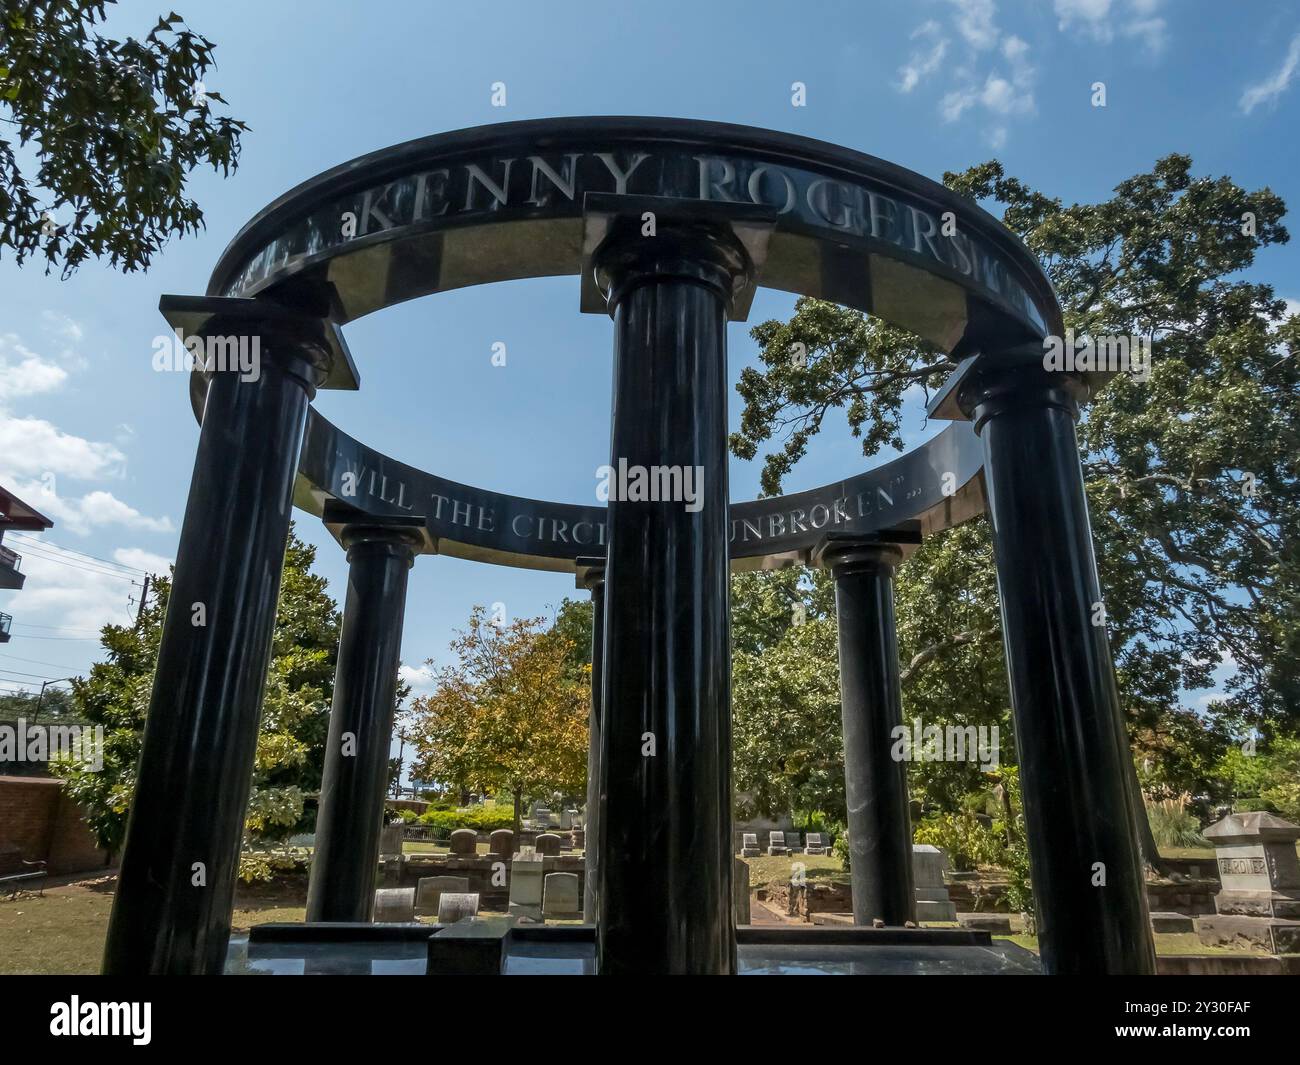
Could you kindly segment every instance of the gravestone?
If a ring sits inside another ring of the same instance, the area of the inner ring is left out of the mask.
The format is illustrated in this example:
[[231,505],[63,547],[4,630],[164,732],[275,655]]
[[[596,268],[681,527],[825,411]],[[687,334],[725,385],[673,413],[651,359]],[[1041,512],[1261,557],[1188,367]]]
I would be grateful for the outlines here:
[[537,836],[535,840],[536,852],[544,856],[559,856],[561,848],[561,839],[558,834],[550,833],[544,833]]
[[989,932],[994,935],[1010,935],[1012,930],[1009,916],[998,914],[973,914],[963,914],[958,918],[958,922],[961,927],[973,930]]
[[767,856],[784,856],[790,853],[789,849],[785,842],[785,833],[781,830],[773,830],[769,832],[769,843],[767,849]]
[[437,921],[440,925],[453,924],[467,918],[473,918],[478,914],[480,893],[454,892],[449,891],[442,894],[438,900]]
[[374,923],[412,923],[415,919],[415,904],[416,888],[383,888],[375,891]]
[[452,832],[449,843],[451,854],[472,856],[476,854],[477,833],[470,829],[459,829]]
[[529,918],[540,921],[542,917],[544,862],[539,855],[522,855],[511,862],[510,882],[509,913],[516,916]]
[[515,851],[515,835],[512,829],[499,829],[492,832],[489,839],[489,856],[505,860],[511,859]]
[[439,899],[444,892],[463,893],[469,890],[469,878],[456,876],[434,876],[420,879],[417,884],[415,899],[415,912],[423,916],[437,915],[438,911]]
[[956,909],[950,898],[942,875],[949,866],[947,858],[941,849],[932,845],[920,845],[914,844],[912,850],[914,888],[915,892],[917,921],[957,921]]
[[540,806],[535,808],[534,813],[534,820],[543,826],[548,827],[552,824],[552,814],[549,808]]
[[545,875],[544,880],[542,909],[543,915],[561,919],[572,920],[581,919],[582,914],[579,899],[579,877],[574,873],[554,872]]
[[822,834],[810,832],[806,837],[805,853],[809,855],[825,855],[829,853],[830,849],[828,845],[824,842]]
[[747,832],[742,834],[742,839],[741,856],[746,858],[751,857],[759,857],[761,853],[758,844],[758,838],[757,833],[751,833]]
[[384,826],[381,830],[379,853],[381,858],[389,856],[400,856],[402,852],[402,834],[404,825],[401,821]]
[[1216,915],[1198,918],[1195,925],[1201,942],[1210,945],[1252,945],[1276,954],[1300,952],[1300,868],[1295,849],[1300,827],[1263,811],[1230,815],[1205,830],[1204,835],[1214,844],[1222,890],[1215,897]]
[[747,925],[751,923],[750,894],[750,870],[747,863],[739,859],[734,859],[733,886],[733,918],[736,925]]

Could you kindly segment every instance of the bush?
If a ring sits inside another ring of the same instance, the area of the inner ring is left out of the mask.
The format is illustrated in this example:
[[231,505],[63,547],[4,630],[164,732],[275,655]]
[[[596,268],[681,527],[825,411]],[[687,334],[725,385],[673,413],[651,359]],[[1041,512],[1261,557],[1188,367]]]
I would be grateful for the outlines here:
[[1202,834],[1199,820],[1187,810],[1188,794],[1184,794],[1178,797],[1146,802],[1146,811],[1154,840],[1159,847],[1210,847],[1209,843]]
[[1003,858],[1004,845],[1002,840],[991,828],[987,827],[971,812],[933,814],[923,819],[914,832],[914,842],[937,846],[946,853],[955,871],[972,871],[979,865],[999,865]]
[[247,883],[271,881],[281,874],[306,874],[311,863],[308,848],[279,846],[274,848],[257,846],[244,848],[240,854],[238,872],[239,878]]
[[513,808],[505,805],[474,807],[464,811],[450,810],[430,810],[416,818],[416,823],[432,827],[435,839],[447,839],[454,830],[467,827],[484,833],[504,828],[512,828],[514,823]]

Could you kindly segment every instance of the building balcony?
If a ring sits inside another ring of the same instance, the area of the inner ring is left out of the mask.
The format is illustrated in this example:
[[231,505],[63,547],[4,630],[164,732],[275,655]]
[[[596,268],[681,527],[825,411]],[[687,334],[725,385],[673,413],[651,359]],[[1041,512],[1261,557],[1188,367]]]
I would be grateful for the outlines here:
[[0,589],[16,590],[22,588],[26,577],[20,570],[22,558],[19,554],[0,544]]
[[0,643],[7,643],[10,639],[10,629],[12,621],[12,617],[8,614],[0,613]]

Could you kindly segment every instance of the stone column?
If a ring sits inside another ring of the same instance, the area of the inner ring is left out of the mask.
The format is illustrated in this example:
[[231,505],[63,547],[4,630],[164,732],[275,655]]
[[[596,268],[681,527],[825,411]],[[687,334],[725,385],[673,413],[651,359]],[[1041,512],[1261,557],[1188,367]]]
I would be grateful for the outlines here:
[[595,923],[598,911],[598,869],[600,858],[598,839],[602,793],[601,768],[601,725],[600,702],[602,678],[604,615],[604,558],[590,559],[577,559],[579,585],[590,591],[593,610],[591,693],[586,811],[584,827],[584,870],[585,874],[583,912],[584,923]]
[[892,926],[916,920],[912,864],[912,838],[905,762],[893,758],[894,729],[902,724],[901,693],[893,591],[894,567],[904,557],[900,542],[881,537],[828,536],[819,547],[816,561],[829,569],[834,579],[838,629],[843,740],[854,924],[870,926],[877,917]]
[[[597,962],[602,973],[727,973],[735,970],[732,875],[726,320],[738,308],[738,288],[753,282],[754,254],[721,212],[711,217],[671,199],[587,196],[590,266],[616,327],[610,465],[619,477],[608,510],[601,758],[605,800],[599,823]],[[637,497],[631,478],[665,468],[676,472],[677,498],[647,501]]]
[[1130,794],[1131,756],[1123,724],[1107,637],[1075,428],[1082,387],[1068,376],[1047,373],[1034,361],[1012,366],[979,358],[965,363],[953,388],[964,413],[972,419],[983,443],[988,511],[993,533],[1002,619],[1043,966],[1048,973],[1154,973],[1155,963],[1134,810]]
[[235,369],[210,372],[195,465],[178,550],[103,963],[106,975],[220,973],[224,968],[234,890],[298,462],[309,401],[323,379],[329,351],[320,321],[305,320],[253,300],[206,300],[231,310],[207,321],[206,334],[257,343],[257,377]]
[[336,670],[306,910],[307,921],[367,922],[373,911],[383,806],[386,790],[409,569],[423,540],[417,524],[405,519],[390,522],[368,519],[344,526],[339,534],[349,562],[348,586]]

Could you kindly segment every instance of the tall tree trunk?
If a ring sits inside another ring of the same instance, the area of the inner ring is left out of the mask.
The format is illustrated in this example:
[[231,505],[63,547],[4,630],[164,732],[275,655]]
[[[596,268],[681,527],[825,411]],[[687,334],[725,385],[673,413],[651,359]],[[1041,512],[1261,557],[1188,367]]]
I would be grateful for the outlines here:
[[514,821],[513,828],[515,835],[517,847],[520,836],[521,828],[522,791],[517,789],[513,792],[514,808]]

